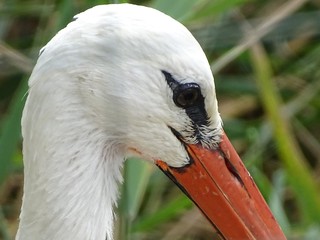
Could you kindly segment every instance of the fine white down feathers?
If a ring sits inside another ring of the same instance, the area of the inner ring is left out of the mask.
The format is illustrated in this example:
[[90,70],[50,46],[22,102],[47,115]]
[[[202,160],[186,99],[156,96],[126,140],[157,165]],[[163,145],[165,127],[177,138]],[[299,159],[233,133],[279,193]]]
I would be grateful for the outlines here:
[[[199,44],[185,27],[170,17],[154,9],[127,4],[97,6],[77,15],[73,21],[56,35],[42,50],[29,81],[29,94],[23,115],[22,124],[24,143],[23,149],[25,169],[24,196],[20,223],[17,239],[60,239],[95,240],[112,239],[113,215],[112,208],[118,197],[117,184],[121,179],[121,168],[124,158],[134,155],[152,162],[159,159],[174,167],[180,167],[188,164],[188,156],[180,140],[190,143],[199,143],[209,147],[214,147],[221,131],[221,121],[218,113],[213,78],[208,62]],[[174,101],[175,84],[183,85],[188,83],[197,85],[203,100],[203,108],[200,113],[189,112]]]

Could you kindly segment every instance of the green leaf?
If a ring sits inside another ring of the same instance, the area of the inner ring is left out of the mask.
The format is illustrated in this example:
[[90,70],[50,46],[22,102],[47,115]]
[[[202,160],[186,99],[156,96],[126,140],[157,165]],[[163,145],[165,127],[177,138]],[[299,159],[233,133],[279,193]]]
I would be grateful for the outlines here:
[[27,80],[23,80],[16,91],[9,108],[8,114],[6,116],[2,126],[1,126],[0,147],[0,185],[11,171],[13,167],[13,159],[18,149],[19,144],[21,140],[21,125],[20,121],[21,121],[22,110],[24,106],[25,100],[25,96],[27,89]]
[[186,210],[187,209],[193,206],[193,203],[186,196],[182,195],[180,195],[180,196],[174,199],[165,205],[162,206],[157,212],[153,214],[140,219],[136,221],[132,228],[134,232],[135,231],[147,231],[152,229],[159,225],[172,219],[176,217]]
[[183,21],[192,11],[192,10],[195,6],[195,5],[199,3],[199,0],[174,0],[176,1],[168,0],[156,0],[151,3],[151,7],[155,8],[180,21]]
[[285,212],[282,202],[285,196],[285,180],[286,178],[284,170],[280,170],[276,172],[275,173],[273,177],[273,187],[268,201],[271,209],[275,217],[276,218],[285,234],[288,234],[291,230],[290,224]]
[[132,220],[135,218],[139,209],[147,187],[149,180],[151,174],[154,169],[150,163],[134,158],[126,160],[124,177],[125,181],[124,185],[125,193],[125,200],[124,204],[125,214]]

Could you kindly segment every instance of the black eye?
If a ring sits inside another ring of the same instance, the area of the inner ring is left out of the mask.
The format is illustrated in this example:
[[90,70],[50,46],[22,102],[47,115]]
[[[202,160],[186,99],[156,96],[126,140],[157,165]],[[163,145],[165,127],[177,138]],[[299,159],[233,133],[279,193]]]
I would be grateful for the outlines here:
[[200,88],[197,84],[193,83],[188,83],[181,85],[175,89],[174,94],[174,100],[175,104],[179,107],[186,108],[196,105],[199,101],[201,96]]

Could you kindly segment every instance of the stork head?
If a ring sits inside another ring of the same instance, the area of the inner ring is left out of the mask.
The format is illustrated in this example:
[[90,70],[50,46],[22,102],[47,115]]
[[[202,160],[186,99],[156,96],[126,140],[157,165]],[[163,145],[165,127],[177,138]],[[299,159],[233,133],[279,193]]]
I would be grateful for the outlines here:
[[51,40],[43,50],[39,60],[52,56],[59,60],[59,55],[63,55],[64,65],[59,66],[65,69],[72,69],[72,76],[80,87],[80,91],[88,110],[98,125],[105,130],[109,138],[113,137],[124,144],[128,156],[135,155],[154,162],[159,159],[174,167],[182,167],[191,162],[183,144],[200,144],[209,148],[215,148],[221,136],[221,121],[218,111],[213,78],[207,59],[199,44],[184,26],[163,13],[150,8],[126,4],[99,6],[88,10],[76,16],[74,20]]
[[[69,74],[70,84],[65,82],[65,88],[70,87],[77,96],[82,99],[83,107],[96,126],[106,132],[107,139],[119,142],[126,156],[137,156],[155,163],[195,202],[224,238],[262,239],[283,236],[280,229],[248,173],[223,132],[221,121],[218,111],[213,78],[207,59],[199,44],[185,27],[165,14],[150,8],[126,4],[95,7],[76,16],[73,22],[55,36],[42,51],[36,69],[37,74],[42,74],[48,63],[53,70],[64,69],[64,74]],[[29,81],[32,86],[33,82],[40,78],[35,77]]]

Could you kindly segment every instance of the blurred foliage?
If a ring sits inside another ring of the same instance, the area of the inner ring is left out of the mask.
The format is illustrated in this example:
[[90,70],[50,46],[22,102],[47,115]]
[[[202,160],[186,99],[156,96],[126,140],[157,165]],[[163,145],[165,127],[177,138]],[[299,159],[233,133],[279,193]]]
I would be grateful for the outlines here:
[[[207,55],[215,77],[217,95],[225,129],[244,161],[289,239],[317,239],[320,233],[320,193],[319,189],[320,159],[320,20],[320,1],[294,0],[281,1],[251,0],[156,0],[150,1],[136,0],[129,2],[154,7],[170,15],[185,24],[199,41]],[[97,4],[128,2],[122,0],[115,1],[92,0],[43,0],[2,0],[0,4],[0,240],[12,239],[16,231],[22,193],[23,167],[21,149],[20,119],[27,89],[27,79],[37,58],[38,52],[55,33],[69,22],[74,15]],[[129,159],[124,170],[125,179],[118,214],[117,235],[118,239],[212,239],[216,237],[213,230],[192,203],[159,171],[154,166],[135,159]]]

